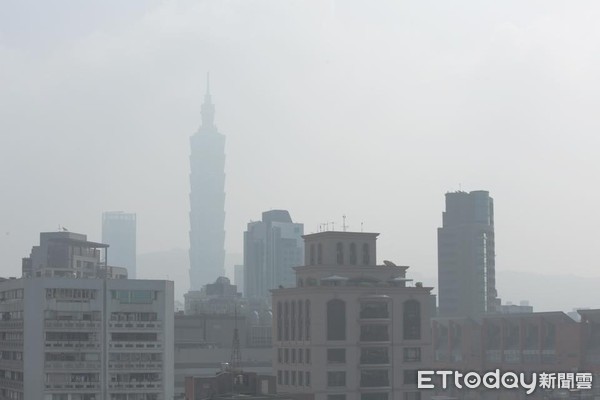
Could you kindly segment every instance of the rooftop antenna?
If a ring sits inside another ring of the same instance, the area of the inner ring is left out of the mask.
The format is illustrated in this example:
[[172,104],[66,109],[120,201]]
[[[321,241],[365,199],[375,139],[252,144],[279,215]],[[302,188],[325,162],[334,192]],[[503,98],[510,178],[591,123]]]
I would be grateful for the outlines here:
[[362,221],[361,223],[361,232],[363,232],[363,227],[364,223]]
[[332,226],[332,231],[335,231],[335,222],[333,221],[331,222]]
[[343,230],[345,233],[348,227],[346,224],[346,215],[341,216],[343,217]]
[[232,351],[230,363],[230,367],[233,373],[239,371],[241,364],[241,354],[239,336],[239,332],[237,324],[237,304],[234,304],[234,331],[232,345]]

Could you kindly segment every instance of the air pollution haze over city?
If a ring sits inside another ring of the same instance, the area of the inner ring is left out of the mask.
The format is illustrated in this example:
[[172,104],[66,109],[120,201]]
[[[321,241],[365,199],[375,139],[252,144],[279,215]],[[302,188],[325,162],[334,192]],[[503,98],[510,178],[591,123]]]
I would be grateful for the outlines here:
[[[592,289],[600,279],[596,254],[600,221],[598,175],[600,64],[599,2],[529,1],[321,1],[46,1],[4,1],[0,7],[0,276],[20,276],[21,260],[38,240],[39,232],[65,227],[100,241],[102,211],[125,210],[137,213],[138,278],[174,279],[178,295],[189,289],[186,259],[179,268],[155,263],[144,271],[143,254],[175,251],[175,259],[189,248],[190,138],[199,128],[208,71],[218,130],[225,135],[226,253],[241,254],[246,224],[270,209],[288,209],[295,222],[304,222],[304,233],[317,233],[324,222],[341,231],[344,214],[349,231],[380,232],[378,255],[411,268],[411,276],[437,287],[437,228],[441,226],[446,191],[488,190],[494,199],[497,289],[504,301],[530,300],[537,311],[600,306]],[[560,297],[549,288],[560,284]]]

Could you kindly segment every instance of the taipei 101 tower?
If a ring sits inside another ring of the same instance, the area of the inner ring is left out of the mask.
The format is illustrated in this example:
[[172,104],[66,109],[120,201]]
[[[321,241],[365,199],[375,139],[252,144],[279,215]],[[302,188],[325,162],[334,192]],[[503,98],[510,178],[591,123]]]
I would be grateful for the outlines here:
[[191,144],[191,150],[190,163],[191,167],[190,180],[191,187],[190,198],[190,290],[199,291],[203,285],[214,282],[218,277],[225,275],[224,264],[225,253],[224,246],[225,232],[224,228],[225,216],[225,171],[225,136],[220,133],[214,123],[215,108],[211,98],[209,80],[207,74],[207,89],[201,109],[202,123],[197,132],[190,138]]

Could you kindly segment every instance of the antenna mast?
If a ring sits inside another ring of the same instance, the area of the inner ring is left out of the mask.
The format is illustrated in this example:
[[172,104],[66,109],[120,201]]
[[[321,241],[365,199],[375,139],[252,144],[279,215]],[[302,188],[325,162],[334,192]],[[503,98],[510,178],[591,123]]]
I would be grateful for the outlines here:
[[232,346],[232,351],[230,363],[230,369],[233,371],[239,371],[241,366],[241,354],[239,336],[239,332],[237,324],[237,304],[235,304],[234,315],[234,332]]

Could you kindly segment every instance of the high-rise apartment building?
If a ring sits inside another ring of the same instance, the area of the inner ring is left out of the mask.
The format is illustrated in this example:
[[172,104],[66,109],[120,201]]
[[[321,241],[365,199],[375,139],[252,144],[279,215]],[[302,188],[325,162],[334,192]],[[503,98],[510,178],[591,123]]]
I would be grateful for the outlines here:
[[303,224],[293,222],[288,211],[284,210],[273,210],[262,213],[262,221],[250,222],[244,235],[244,296],[253,299],[270,299],[270,290],[280,286],[289,287],[295,285],[295,277],[293,267],[302,265],[304,261],[303,234]]
[[107,261],[112,265],[123,267],[127,269],[128,278],[132,279],[136,279],[136,213],[115,212],[104,212],[102,218],[102,242],[110,246],[109,258]]
[[438,230],[438,269],[439,315],[457,317],[479,317],[487,313],[495,312],[498,301],[495,283],[495,252],[493,200],[487,191],[473,191],[468,193],[460,191],[446,194],[446,209],[443,213],[443,225]]
[[295,268],[297,287],[272,290],[273,317],[274,369],[277,374],[277,393],[312,394],[315,400],[426,400],[417,388],[417,371],[428,367],[431,360],[430,320],[435,311],[435,298],[431,293],[432,288],[418,283],[409,287],[406,276],[407,266],[398,266],[388,260],[382,265],[376,264],[376,233],[338,232],[327,231],[305,236],[305,265]]
[[197,132],[191,138],[191,150],[190,163],[191,167],[190,180],[191,187],[190,198],[190,274],[191,290],[199,291],[205,285],[213,282],[220,276],[225,276],[224,262],[225,254],[224,246],[225,234],[224,226],[225,214],[225,194],[224,190],[225,180],[225,136],[220,133],[214,123],[215,109],[207,82],[207,90],[201,110],[202,118],[202,124]]
[[100,253],[106,251],[106,245],[87,241],[86,236],[69,232],[41,233],[40,245],[33,248],[30,257],[23,260],[24,276],[19,279],[0,280],[0,368],[2,375],[0,382],[0,398],[20,400],[38,399],[51,400],[171,400],[173,393],[173,349],[174,341],[173,282],[144,280],[112,279],[127,276],[106,266]]

